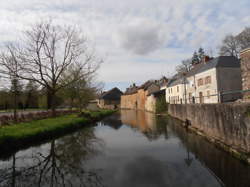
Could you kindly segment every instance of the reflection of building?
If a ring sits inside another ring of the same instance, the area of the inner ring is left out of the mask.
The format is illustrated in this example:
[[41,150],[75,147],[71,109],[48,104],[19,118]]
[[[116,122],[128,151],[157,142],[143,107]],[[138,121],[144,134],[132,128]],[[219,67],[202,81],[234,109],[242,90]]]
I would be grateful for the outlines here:
[[[242,84],[243,90],[250,90],[250,48],[249,48],[244,50],[240,52],[241,64],[242,80]],[[243,96],[243,99],[248,100],[250,99],[250,92],[245,92]]]
[[136,111],[130,110],[121,110],[121,117],[122,123],[129,125],[135,128],[137,128],[142,132],[155,130],[156,128],[156,118],[154,114],[146,112],[140,111],[134,112]]
[[241,94],[237,93],[233,93],[222,95],[223,93],[231,91],[238,91],[242,89],[241,84],[241,76],[240,65],[239,60],[234,57],[230,56],[218,56],[220,57],[210,59],[207,57],[204,58],[203,62],[194,66],[190,71],[183,75],[175,76],[169,83],[166,90],[166,100],[171,104],[197,103],[213,103],[234,101],[240,98]]
[[150,140],[156,139],[160,137],[159,136],[164,134],[167,139],[167,130],[166,123],[160,120],[158,120],[157,116],[156,116],[152,113],[140,111],[126,110],[121,110],[121,119],[122,123],[130,126],[137,129],[141,132]]
[[119,89],[115,87],[115,88],[112,89],[108,91],[103,93],[99,98],[98,102],[98,106],[101,108],[110,109],[115,109],[120,107],[121,97],[123,93]]

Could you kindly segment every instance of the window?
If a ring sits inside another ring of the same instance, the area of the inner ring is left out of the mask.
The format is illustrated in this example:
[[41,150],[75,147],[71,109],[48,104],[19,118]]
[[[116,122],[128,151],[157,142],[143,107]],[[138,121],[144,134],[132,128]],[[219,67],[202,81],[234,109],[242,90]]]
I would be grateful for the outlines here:
[[170,95],[170,88],[168,90]]
[[210,84],[211,82],[211,76],[207,76],[205,79],[205,84]]
[[199,79],[198,80],[198,86],[202,86],[203,84],[203,79],[201,78]]
[[207,91],[207,97],[209,100],[210,96],[210,91]]

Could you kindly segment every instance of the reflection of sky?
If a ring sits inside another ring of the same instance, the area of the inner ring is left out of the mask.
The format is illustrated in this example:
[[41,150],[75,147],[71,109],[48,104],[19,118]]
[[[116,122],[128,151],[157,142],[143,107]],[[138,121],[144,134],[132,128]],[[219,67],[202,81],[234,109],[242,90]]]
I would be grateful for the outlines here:
[[[150,141],[142,134],[138,131],[131,130],[131,128],[127,126],[122,126],[119,130],[115,130],[109,127],[103,126],[96,127],[96,136],[102,139],[105,143],[105,150],[103,154],[98,156],[89,163],[89,167],[102,168],[106,168],[103,171],[103,175],[108,186],[179,186],[219,186],[216,181],[205,168],[204,169],[198,161],[194,161],[190,167],[187,167],[184,160],[187,158],[187,153],[183,146],[181,146],[180,140],[176,137],[172,135],[167,140],[162,136],[154,141]],[[190,157],[194,157],[192,153]]]

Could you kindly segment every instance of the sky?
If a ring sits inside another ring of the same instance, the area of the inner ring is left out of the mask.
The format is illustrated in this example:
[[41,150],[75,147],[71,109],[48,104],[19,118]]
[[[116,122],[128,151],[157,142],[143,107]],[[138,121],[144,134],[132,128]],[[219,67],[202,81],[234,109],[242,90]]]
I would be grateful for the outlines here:
[[0,0],[0,46],[2,46],[7,42],[16,41],[20,36],[21,31],[25,30],[38,21],[42,19],[52,18],[54,22],[64,25],[77,25],[84,33],[92,45],[94,45],[98,55],[105,60],[98,72],[98,81],[105,82],[105,91],[115,86],[123,90],[133,83],[140,84],[150,79],[158,79],[162,76],[170,76],[174,74],[175,68],[183,59],[190,58],[195,50],[202,46],[209,55],[217,56],[219,47],[223,38],[228,34],[236,34],[243,30],[245,26],[250,26],[250,0],[244,0],[147,0],[37,0],[12,0],[10,1]]

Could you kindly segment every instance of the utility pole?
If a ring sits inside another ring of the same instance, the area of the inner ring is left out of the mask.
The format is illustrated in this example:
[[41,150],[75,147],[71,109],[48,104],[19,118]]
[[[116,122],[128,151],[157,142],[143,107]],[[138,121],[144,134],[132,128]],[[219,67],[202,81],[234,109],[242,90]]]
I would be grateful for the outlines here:
[[186,94],[187,96],[186,89],[186,79],[185,81],[186,77],[185,78],[186,74],[184,71],[183,76],[184,90],[184,96],[185,104],[187,104],[187,99]]

